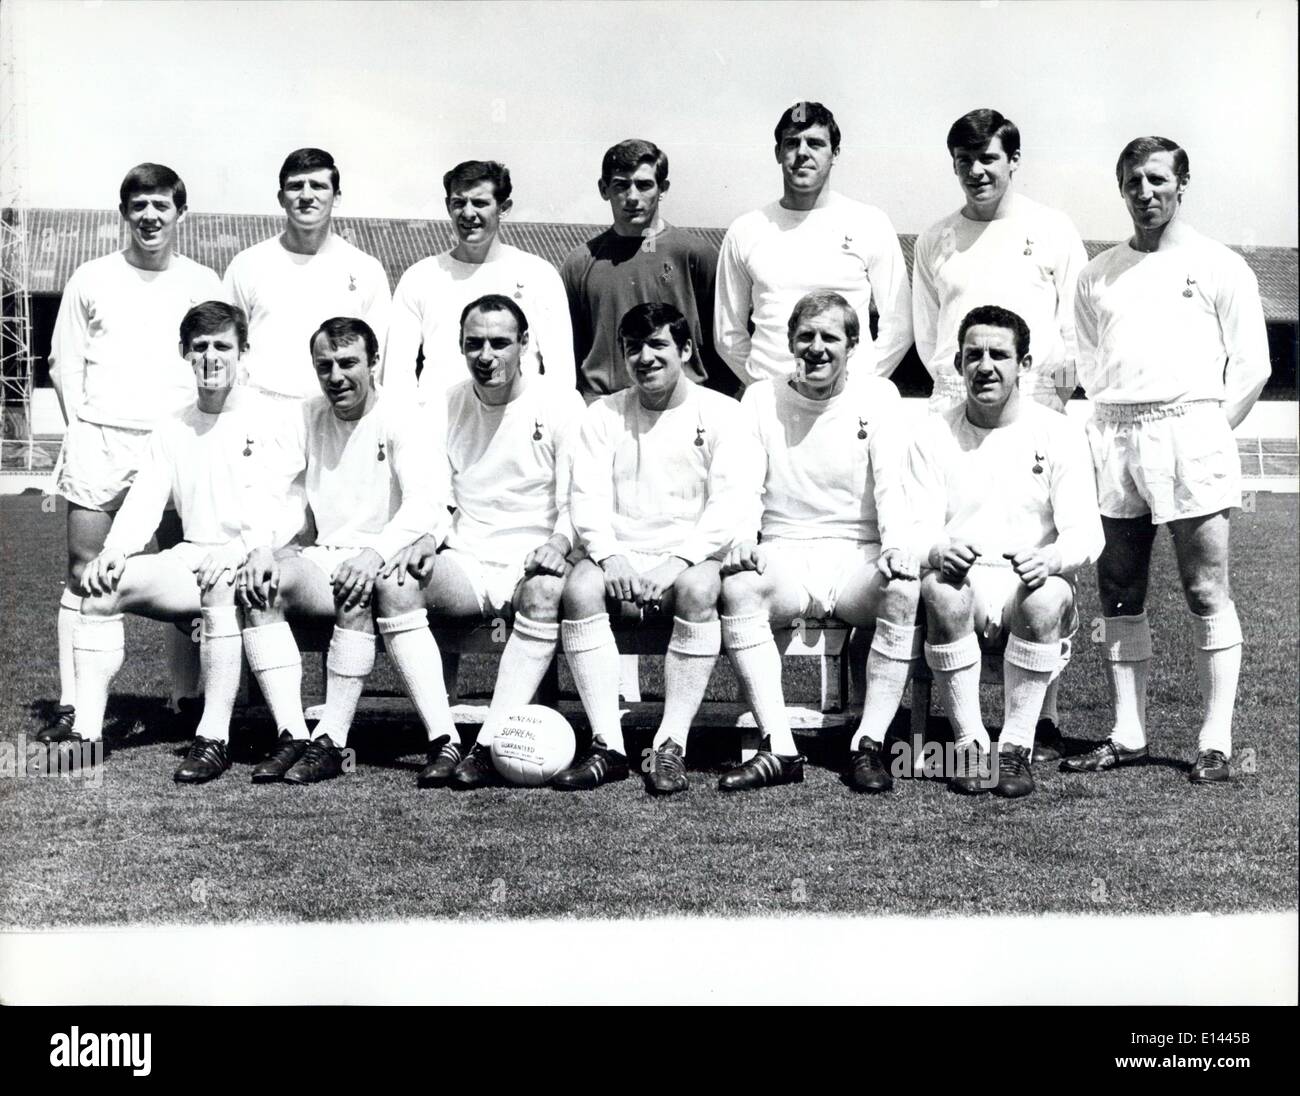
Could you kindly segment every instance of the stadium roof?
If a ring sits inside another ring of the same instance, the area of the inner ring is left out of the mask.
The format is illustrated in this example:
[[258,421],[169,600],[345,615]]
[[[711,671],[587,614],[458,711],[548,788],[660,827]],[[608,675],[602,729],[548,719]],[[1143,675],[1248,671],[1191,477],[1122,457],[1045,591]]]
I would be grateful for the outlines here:
[[[78,264],[123,246],[123,226],[116,210],[72,210],[41,208],[26,210],[32,292],[58,295]],[[441,220],[411,220],[339,217],[333,224],[347,240],[381,260],[392,286],[410,265],[422,258],[448,249],[455,243],[450,222]],[[222,274],[235,253],[281,231],[283,216],[191,213],[179,230],[179,250]],[[1248,262],[1258,278],[1266,317],[1272,322],[1297,323],[1300,294],[1300,264],[1296,248],[1262,247],[1234,247]],[[600,225],[506,222],[502,225],[502,238],[508,243],[540,255],[558,267],[568,252],[607,226]],[[724,230],[716,228],[694,228],[696,232],[720,246]],[[915,236],[901,234],[900,241],[910,271]],[[1107,241],[1087,241],[1090,258],[1112,245]]]

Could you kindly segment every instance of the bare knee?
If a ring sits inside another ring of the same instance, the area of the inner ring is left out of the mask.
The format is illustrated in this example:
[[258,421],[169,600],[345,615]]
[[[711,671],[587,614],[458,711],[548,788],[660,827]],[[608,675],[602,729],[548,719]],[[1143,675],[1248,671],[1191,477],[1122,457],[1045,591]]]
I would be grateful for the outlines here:
[[877,616],[897,624],[910,626],[915,622],[921,587],[919,582],[894,579],[886,584],[883,588]]
[[1187,604],[1191,612],[1199,616],[1209,616],[1215,614],[1227,606],[1231,599],[1227,577],[1214,571],[1202,571],[1197,573],[1184,583],[1184,592]]
[[517,614],[525,616],[531,620],[549,623],[557,620],[566,583],[564,578],[545,574],[535,574],[524,581],[520,589],[516,609]]
[[973,630],[973,597],[969,584],[964,582],[958,587],[942,580],[937,572],[928,572],[921,581],[920,595],[925,604],[928,639],[933,645],[952,642]]
[[762,580],[756,571],[739,571],[721,580],[721,608],[723,613],[729,616],[738,616],[749,615],[763,610],[767,607]]
[[693,566],[684,571],[674,584],[675,614],[686,621],[698,622],[716,619],[718,614],[718,603],[721,595],[722,583],[716,567],[706,567]]
[[1015,602],[1010,623],[1014,633],[1035,642],[1045,642],[1061,638],[1062,623],[1073,602],[1073,592],[1068,583],[1058,576],[1049,576],[1043,585],[1033,590],[1022,587],[1022,592]]
[[83,616],[92,617],[106,617],[114,615],[120,612],[121,600],[117,592],[113,591],[102,595],[84,596],[82,600],[80,612]]
[[374,632],[374,610],[370,604],[364,606],[354,606],[350,608],[340,606],[336,608],[336,623],[338,627],[349,631]]
[[561,600],[565,619],[582,620],[605,612],[605,595],[603,571],[591,561],[583,561],[574,568],[564,585]]
[[425,605],[424,593],[415,579],[408,575],[399,583],[397,575],[382,577],[375,582],[373,597],[376,613],[381,616],[392,617],[423,609]]

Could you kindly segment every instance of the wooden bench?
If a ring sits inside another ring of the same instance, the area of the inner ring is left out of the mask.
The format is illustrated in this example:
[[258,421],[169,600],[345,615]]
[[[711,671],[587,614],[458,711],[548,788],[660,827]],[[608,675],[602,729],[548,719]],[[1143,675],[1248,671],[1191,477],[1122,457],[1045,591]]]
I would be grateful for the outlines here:
[[[850,725],[857,718],[850,710],[849,626],[837,620],[805,619],[796,626],[776,629],[774,636],[782,656],[819,659],[819,695],[804,704],[794,703],[786,705],[792,728],[797,733],[812,733]],[[504,623],[472,619],[462,622],[430,620],[443,658],[443,669],[454,720],[460,725],[481,725],[488,711],[487,699],[460,699],[457,666],[462,655],[499,655],[510,634]],[[744,702],[704,701],[695,722],[699,726],[740,728],[745,754],[757,746],[757,723]],[[670,622],[634,626],[614,625],[614,634],[620,653],[626,656],[663,657],[671,634]],[[559,709],[570,721],[587,722],[580,700],[559,697],[558,657],[539,686],[537,700]],[[298,646],[303,653],[320,653],[322,660],[322,678],[332,627],[327,621],[291,621]],[[662,702],[638,698],[624,698],[621,705],[624,729],[657,728],[662,712]],[[400,692],[383,693],[368,687],[359,712],[413,714],[408,698]],[[304,697],[308,719],[319,718],[323,697]],[[262,704],[254,686],[245,692],[245,703]],[[378,650],[384,651],[381,636]]]

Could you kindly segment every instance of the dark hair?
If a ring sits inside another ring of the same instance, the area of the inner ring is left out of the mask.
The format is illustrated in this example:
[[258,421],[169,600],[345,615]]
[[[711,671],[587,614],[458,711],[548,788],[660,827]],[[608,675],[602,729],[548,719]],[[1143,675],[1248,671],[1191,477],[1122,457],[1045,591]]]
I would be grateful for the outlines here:
[[624,314],[619,323],[617,335],[621,350],[625,341],[644,341],[662,327],[667,326],[679,352],[684,350],[691,337],[690,325],[681,312],[671,303],[645,302],[633,307]]
[[525,314],[517,302],[507,296],[499,294],[487,294],[471,302],[462,310],[459,326],[462,337],[465,321],[471,312],[478,311],[487,313],[504,311],[510,313],[515,319],[520,342],[528,332],[528,322]]
[[966,333],[971,327],[979,325],[993,326],[1010,330],[1014,336],[1017,361],[1021,360],[1030,352],[1030,331],[1024,319],[1013,311],[994,305],[983,305],[975,308],[968,312],[960,324],[958,336],[958,361]]
[[248,346],[248,321],[245,313],[240,307],[218,300],[210,300],[191,307],[182,319],[179,330],[181,345],[187,349],[193,336],[215,334],[231,326],[235,329],[240,350]]
[[279,186],[282,191],[290,176],[312,172],[322,169],[329,169],[331,184],[335,194],[339,193],[339,173],[332,155],[327,151],[316,148],[301,148],[290,153],[282,165],[279,175]]
[[982,108],[967,113],[953,123],[948,132],[946,141],[949,155],[954,155],[957,149],[982,149],[997,137],[1008,159],[1013,158],[1020,149],[1020,133],[1016,124],[994,109]]
[[1184,149],[1171,139],[1155,136],[1148,136],[1133,139],[1123,149],[1116,164],[1116,174],[1117,182],[1122,188],[1125,169],[1132,164],[1143,162],[1155,153],[1163,151],[1172,154],[1174,172],[1179,182],[1186,184],[1189,177],[1189,159]]
[[152,163],[142,163],[132,168],[125,176],[120,187],[120,205],[125,206],[130,198],[136,194],[171,190],[173,203],[179,211],[187,207],[187,194],[185,185],[175,171],[164,165]]
[[801,320],[808,315],[816,315],[834,308],[841,310],[844,318],[844,328],[846,336],[855,343],[859,340],[861,327],[859,317],[853,306],[841,295],[832,291],[818,290],[807,294],[796,303],[789,319],[787,337],[792,341]]
[[656,182],[661,186],[668,180],[669,164],[667,155],[652,142],[639,139],[629,139],[616,144],[607,150],[602,160],[601,181],[608,183],[616,171],[634,172],[641,164],[650,164],[654,166]]
[[805,102],[801,101],[794,104],[783,113],[774,130],[774,143],[779,147],[787,130],[793,128],[797,132],[819,125],[827,127],[833,152],[840,150],[841,132],[831,111],[819,102]]
[[337,349],[341,345],[359,339],[363,340],[368,358],[373,362],[379,355],[379,343],[374,331],[364,320],[353,317],[334,317],[323,322],[312,335],[309,341],[309,352],[314,355],[314,345],[317,338],[324,334],[331,349]]
[[472,160],[460,163],[444,174],[443,179],[445,198],[451,199],[453,192],[465,190],[483,181],[490,181],[493,185],[495,199],[499,203],[506,201],[512,193],[512,184],[509,169],[497,161],[482,161]]

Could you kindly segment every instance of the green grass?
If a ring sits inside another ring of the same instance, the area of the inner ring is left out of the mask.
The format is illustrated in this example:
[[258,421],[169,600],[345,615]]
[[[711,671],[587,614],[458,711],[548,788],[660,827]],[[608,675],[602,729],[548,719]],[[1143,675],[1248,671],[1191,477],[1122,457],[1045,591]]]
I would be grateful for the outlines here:
[[[353,730],[360,761],[355,774],[316,787],[252,786],[247,773],[267,726],[237,719],[239,762],[218,782],[198,788],[176,786],[170,776],[185,745],[164,713],[160,625],[128,620],[128,658],[108,715],[116,746],[98,786],[52,778],[0,779],[0,924],[11,926],[356,919],[565,917],[813,913],[892,914],[1145,913],[1295,909],[1297,864],[1297,506],[1295,497],[1260,496],[1258,510],[1234,519],[1235,586],[1247,642],[1235,729],[1237,779],[1227,788],[1193,789],[1185,780],[1200,710],[1187,624],[1167,536],[1159,538],[1151,603],[1157,658],[1150,696],[1152,765],[1096,777],[1068,777],[1040,765],[1037,794],[1017,802],[955,797],[935,782],[901,781],[893,795],[868,799],[849,793],[833,767],[843,755],[844,736],[811,744],[814,762],[804,785],[730,798],[715,791],[713,771],[736,749],[734,737],[715,731],[692,745],[692,789],[683,797],[652,801],[635,779],[582,796],[521,788],[463,794],[414,788],[423,753],[414,720],[365,719]],[[0,498],[5,583],[0,591],[0,635],[5,653],[0,743],[34,731],[56,697],[54,613],[61,586],[63,515],[42,513],[37,497]],[[1063,727],[1078,745],[1103,736],[1109,716],[1100,658],[1085,636],[1097,604],[1091,578],[1081,583],[1083,629],[1062,701]],[[484,664],[466,662],[470,685],[489,686]],[[995,689],[984,696],[990,724],[1000,721]],[[735,688],[720,664],[717,688],[722,696]]]

